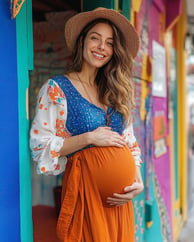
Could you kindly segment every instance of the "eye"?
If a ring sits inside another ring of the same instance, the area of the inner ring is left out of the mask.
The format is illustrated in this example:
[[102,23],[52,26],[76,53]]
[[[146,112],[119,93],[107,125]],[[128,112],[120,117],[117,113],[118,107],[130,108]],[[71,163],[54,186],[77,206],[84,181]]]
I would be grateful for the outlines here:
[[107,44],[109,46],[113,47],[113,42],[108,41]]
[[98,40],[98,37],[94,36],[91,36],[91,39],[94,40]]

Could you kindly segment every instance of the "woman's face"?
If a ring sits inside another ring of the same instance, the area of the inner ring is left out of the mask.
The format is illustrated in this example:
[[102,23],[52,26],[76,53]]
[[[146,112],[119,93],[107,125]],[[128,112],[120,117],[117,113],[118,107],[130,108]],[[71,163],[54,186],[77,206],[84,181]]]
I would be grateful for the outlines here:
[[92,67],[99,68],[105,65],[111,58],[113,54],[113,32],[112,28],[109,24],[103,23],[98,23],[88,31],[84,41],[83,56],[83,60],[84,64],[86,64]]

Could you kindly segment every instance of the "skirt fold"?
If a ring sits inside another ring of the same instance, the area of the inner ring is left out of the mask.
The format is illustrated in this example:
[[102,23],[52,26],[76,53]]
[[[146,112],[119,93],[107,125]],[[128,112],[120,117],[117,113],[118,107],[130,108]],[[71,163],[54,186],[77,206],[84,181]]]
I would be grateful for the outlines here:
[[[111,177],[111,173],[109,170],[113,164],[112,179],[114,182],[114,172],[118,172],[118,165],[115,163],[120,162],[120,167],[126,163],[128,171],[126,174],[128,176],[126,185],[130,185],[135,180],[135,164],[133,159],[128,150],[118,150],[118,148],[112,148],[92,147],[74,154],[68,161],[63,180],[62,199],[62,204],[57,226],[57,233],[60,240],[64,242],[134,242],[134,221],[132,201],[129,202],[122,206],[115,207],[110,207],[106,206],[105,201],[100,188],[101,184],[99,181],[104,167],[108,172]],[[113,156],[118,157],[118,151],[122,153],[121,157],[122,157],[121,161],[113,160]],[[121,185],[123,185],[125,181],[121,179]],[[105,183],[106,173],[103,178],[102,178]],[[129,164],[124,159],[129,159]],[[121,177],[123,176],[122,169],[121,170]],[[112,182],[110,186],[112,190]]]

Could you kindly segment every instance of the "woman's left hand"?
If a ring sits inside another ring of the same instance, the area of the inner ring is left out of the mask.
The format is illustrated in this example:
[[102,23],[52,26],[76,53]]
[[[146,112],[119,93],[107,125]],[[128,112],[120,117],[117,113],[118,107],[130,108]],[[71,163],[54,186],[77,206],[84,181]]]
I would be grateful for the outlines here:
[[141,175],[140,167],[138,165],[136,168],[136,179],[134,183],[129,186],[125,187],[124,189],[124,193],[122,194],[118,193],[114,193],[112,197],[108,197],[107,200],[107,204],[111,206],[119,206],[123,205],[128,202],[139,194],[143,191],[144,187]]
[[144,187],[142,182],[134,182],[133,184],[124,188],[124,192],[126,192],[122,194],[116,193],[114,193],[112,197],[108,197],[107,199],[107,203],[112,206],[119,206],[123,205],[128,202],[143,191]]

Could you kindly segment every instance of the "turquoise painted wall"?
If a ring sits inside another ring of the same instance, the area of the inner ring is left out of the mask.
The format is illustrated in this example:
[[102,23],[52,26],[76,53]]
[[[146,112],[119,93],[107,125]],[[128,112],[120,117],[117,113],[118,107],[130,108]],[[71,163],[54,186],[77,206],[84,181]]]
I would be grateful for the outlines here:
[[175,199],[178,200],[180,195],[179,192],[179,188],[178,183],[179,185],[178,179],[179,181],[179,176],[178,151],[178,136],[179,138],[178,131],[178,102],[177,77],[177,54],[176,49],[173,48],[171,51],[171,55],[172,61],[171,67],[173,64],[175,76],[173,77],[176,79],[172,80],[171,79],[173,102],[173,112],[174,130],[174,157],[175,175]]
[[163,242],[163,240],[161,230],[161,224],[160,219],[159,208],[157,202],[155,198],[154,186],[153,173],[152,173],[150,178],[151,180],[149,189],[151,200],[149,206],[149,208],[150,212],[146,211],[146,213],[149,213],[149,216],[152,222],[152,223],[151,227],[145,229],[145,241],[148,242]]
[[121,1],[122,3],[122,13],[126,18],[130,19],[131,16],[130,15],[131,1],[132,0],[125,0]]
[[115,1],[117,0],[93,0],[95,1],[88,0],[84,0],[83,3],[83,11],[88,11],[98,7],[113,8],[114,10],[115,6]]
[[20,242],[20,222],[19,185],[19,155],[18,148],[19,150],[18,117],[18,97],[17,74],[16,38],[16,24],[15,20],[11,20],[10,5],[10,1],[1,1],[0,8],[0,65],[1,69],[0,74],[0,83],[1,97],[0,108],[1,112],[0,117],[0,136],[1,140],[0,151],[0,159],[1,163],[0,176],[0,242]]
[[33,55],[32,22],[32,11],[31,0],[26,0],[22,7],[20,12],[16,18],[17,42],[17,58],[18,80],[18,98],[19,120],[19,160],[20,182],[20,205],[21,209],[20,213],[21,221],[21,242],[33,242],[32,221],[32,216],[31,193],[31,169],[30,162],[29,143],[28,145],[29,137],[29,133],[28,108],[28,98],[29,76],[29,72],[33,67]]

